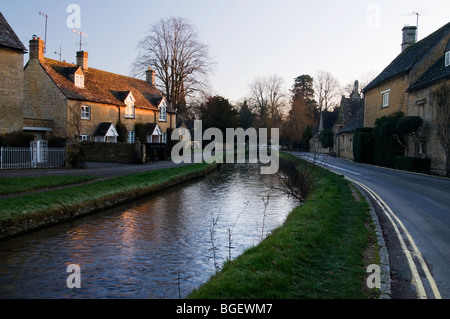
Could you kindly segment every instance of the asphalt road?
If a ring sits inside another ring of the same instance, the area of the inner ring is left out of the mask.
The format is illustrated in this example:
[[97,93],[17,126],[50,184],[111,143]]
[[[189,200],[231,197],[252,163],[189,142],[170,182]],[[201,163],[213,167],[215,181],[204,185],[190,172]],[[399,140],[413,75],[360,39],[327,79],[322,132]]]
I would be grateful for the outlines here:
[[314,161],[318,164],[347,177],[371,195],[376,206],[386,245],[388,249],[391,268],[392,290],[392,298],[422,298],[432,299],[439,298],[450,299],[450,179],[428,175],[411,173],[352,162],[348,160],[322,155],[318,157],[308,153],[292,153]]

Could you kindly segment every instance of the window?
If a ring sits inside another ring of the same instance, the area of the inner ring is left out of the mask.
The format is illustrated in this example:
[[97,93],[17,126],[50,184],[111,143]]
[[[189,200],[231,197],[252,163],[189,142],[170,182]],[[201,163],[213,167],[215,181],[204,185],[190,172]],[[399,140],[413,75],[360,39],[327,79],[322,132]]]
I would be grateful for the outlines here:
[[162,121],[166,121],[167,119],[167,113],[165,100],[161,105],[159,109],[160,109],[160,115],[159,120]]
[[128,131],[127,134],[127,142],[131,144],[133,144],[135,141],[135,131]]
[[135,116],[135,110],[134,105],[133,103],[129,103],[129,105],[128,103],[125,109],[125,117],[128,118],[134,118]]
[[90,142],[91,140],[91,136],[89,135],[80,135],[80,141],[82,142],[86,142],[84,141]]
[[84,77],[83,75],[75,74],[75,85],[78,87],[84,87]]
[[450,51],[449,51],[445,53],[445,67],[446,67],[450,66]]
[[389,106],[389,100],[390,90],[385,91],[381,92],[382,96],[382,108],[385,108]]
[[167,133],[163,133],[162,136],[162,143],[165,143],[166,145],[167,141]]
[[91,111],[89,106],[82,106],[81,111],[81,119],[83,119],[90,120],[91,116]]

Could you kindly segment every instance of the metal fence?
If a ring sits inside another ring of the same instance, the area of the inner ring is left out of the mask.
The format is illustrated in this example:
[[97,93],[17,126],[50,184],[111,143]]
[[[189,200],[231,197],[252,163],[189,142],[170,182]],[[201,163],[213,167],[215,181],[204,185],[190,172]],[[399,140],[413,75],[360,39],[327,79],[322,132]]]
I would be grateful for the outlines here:
[[28,148],[24,147],[1,147],[0,154],[0,169],[12,169],[47,168],[56,168],[61,167],[64,165],[66,157],[66,152],[65,148],[39,148],[37,149],[32,147]]

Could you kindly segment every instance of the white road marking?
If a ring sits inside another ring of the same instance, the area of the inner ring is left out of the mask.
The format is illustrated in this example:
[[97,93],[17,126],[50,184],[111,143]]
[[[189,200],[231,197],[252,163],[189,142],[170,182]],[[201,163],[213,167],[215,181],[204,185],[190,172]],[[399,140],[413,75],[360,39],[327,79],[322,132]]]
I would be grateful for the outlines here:
[[[413,260],[411,253],[404,242],[403,237],[394,220],[395,219],[401,228],[409,242],[412,248],[412,251],[417,258],[428,280],[434,295],[436,299],[442,299],[441,295],[437,286],[424,260],[420,251],[417,247],[414,241],[404,225],[387,204],[371,189],[365,185],[352,179],[346,175],[345,178],[364,189],[380,206],[387,217],[390,221],[395,230],[403,251],[405,254],[415,283],[418,291],[419,298],[426,299],[427,297],[426,293],[416,266]],[[319,161],[316,157],[311,158],[310,156],[298,154],[298,156],[304,159],[311,161],[316,164],[320,163],[324,166],[330,167],[356,175],[361,175],[361,174],[329,164],[323,161]]]
[[365,185],[350,178],[346,177],[348,180],[364,189],[379,204],[383,211],[390,221],[395,230],[403,251],[407,258],[409,266],[413,276],[413,281],[415,282],[418,292],[419,299],[426,299],[427,297],[425,290],[412,257],[411,253],[404,242],[403,237],[394,220],[395,219],[400,226],[411,246],[414,254],[418,259],[423,270],[428,280],[434,295],[435,299],[442,299],[438,288],[424,260],[420,251],[417,247],[414,241],[404,225],[385,202],[371,189]]

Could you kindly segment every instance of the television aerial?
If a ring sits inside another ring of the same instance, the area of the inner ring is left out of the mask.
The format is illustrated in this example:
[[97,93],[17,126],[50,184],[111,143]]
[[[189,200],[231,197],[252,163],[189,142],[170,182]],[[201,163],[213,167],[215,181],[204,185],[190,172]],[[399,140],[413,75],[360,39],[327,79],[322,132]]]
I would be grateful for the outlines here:
[[80,48],[79,51],[82,51],[82,44],[83,46],[82,40],[82,36],[86,36],[87,37],[88,35],[80,31],[75,29],[74,27],[72,30],[74,33],[78,33],[80,36],[80,40],[79,44]]

